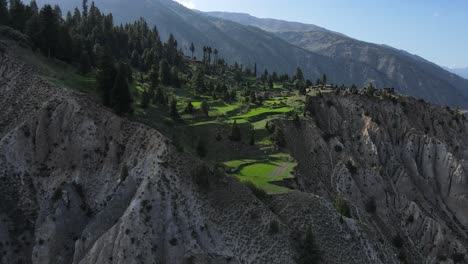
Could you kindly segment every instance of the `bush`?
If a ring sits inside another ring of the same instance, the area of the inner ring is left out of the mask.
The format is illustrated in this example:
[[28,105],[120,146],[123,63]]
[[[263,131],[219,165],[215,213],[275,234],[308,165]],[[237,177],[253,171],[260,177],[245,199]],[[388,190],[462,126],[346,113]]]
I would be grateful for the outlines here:
[[348,217],[346,218],[351,218],[351,211],[347,202],[341,195],[338,195],[335,200],[334,206],[337,211],[343,216]]
[[404,242],[402,238],[398,233],[397,235],[393,237],[392,242],[392,243],[395,247],[399,249],[403,247]]
[[297,260],[297,264],[313,264],[320,263],[321,259],[321,253],[318,248],[315,241],[313,234],[310,228],[308,228],[304,239],[301,243],[299,252],[299,256]]
[[371,197],[373,198],[371,198],[367,201],[365,205],[365,209],[368,213],[372,213],[372,214],[376,212],[377,207],[376,205],[375,198]]
[[274,133],[271,136],[271,140],[279,147],[285,147],[286,145],[286,141],[283,130],[280,128],[276,126],[275,129]]
[[275,220],[272,220],[269,225],[269,233],[271,234],[275,234],[279,233],[280,227],[279,222]]
[[207,191],[211,189],[219,180],[223,175],[223,173],[218,166],[209,166],[205,163],[204,163],[195,167],[192,172],[192,178],[195,184],[199,186],[202,190]]
[[461,253],[456,253],[452,254],[452,259],[454,262],[455,263],[461,263],[463,262],[465,258],[465,254]]
[[357,174],[358,170],[357,168],[351,160],[348,160],[346,164],[345,165],[349,172],[353,175]]

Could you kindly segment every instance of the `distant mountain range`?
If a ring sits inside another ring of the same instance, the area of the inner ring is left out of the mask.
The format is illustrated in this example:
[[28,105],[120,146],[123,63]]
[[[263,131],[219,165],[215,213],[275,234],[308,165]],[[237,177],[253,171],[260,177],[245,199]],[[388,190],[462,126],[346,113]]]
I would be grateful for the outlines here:
[[[271,19],[260,19],[246,14],[219,12],[205,13],[187,8],[171,0],[95,0],[96,4],[103,12],[112,12],[117,23],[133,21],[143,17],[152,25],[157,25],[162,37],[166,38],[173,33],[182,49],[189,55],[188,47],[192,41],[197,48],[196,55],[201,56],[201,46],[214,46],[220,51],[220,55],[230,63],[237,62],[251,68],[256,63],[260,72],[266,67],[269,71],[286,72],[292,74],[297,66],[301,67],[306,78],[313,80],[326,73],[330,81],[336,84],[366,86],[371,83],[380,88],[393,87],[400,93],[428,100],[435,103],[468,108],[468,81],[422,58],[388,46],[363,42],[314,25]],[[80,1],[38,0],[39,4],[50,3],[59,3],[67,9],[80,5]]]
[[446,70],[466,79],[468,79],[468,67],[466,68],[452,68],[444,67],[445,70],[446,68]]

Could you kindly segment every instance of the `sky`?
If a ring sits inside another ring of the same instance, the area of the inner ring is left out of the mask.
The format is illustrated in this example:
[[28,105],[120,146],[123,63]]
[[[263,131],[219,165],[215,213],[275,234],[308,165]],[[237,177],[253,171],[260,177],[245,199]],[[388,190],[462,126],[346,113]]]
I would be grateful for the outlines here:
[[190,8],[205,11],[224,11],[248,13],[258,17],[279,19],[314,24],[349,36],[364,41],[380,44],[385,44],[420,56],[442,66],[453,68],[461,68],[468,67],[468,0],[179,0],[177,1]]

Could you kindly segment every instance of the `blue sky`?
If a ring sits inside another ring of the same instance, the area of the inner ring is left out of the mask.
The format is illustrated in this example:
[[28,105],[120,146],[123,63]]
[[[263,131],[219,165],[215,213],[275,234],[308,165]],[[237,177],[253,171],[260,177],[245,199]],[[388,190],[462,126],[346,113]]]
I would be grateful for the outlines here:
[[440,65],[455,68],[468,67],[468,0],[313,0],[178,0],[189,7],[204,11],[227,11],[248,13],[255,16],[281,19],[314,24],[365,41],[381,44],[386,44],[416,54]]

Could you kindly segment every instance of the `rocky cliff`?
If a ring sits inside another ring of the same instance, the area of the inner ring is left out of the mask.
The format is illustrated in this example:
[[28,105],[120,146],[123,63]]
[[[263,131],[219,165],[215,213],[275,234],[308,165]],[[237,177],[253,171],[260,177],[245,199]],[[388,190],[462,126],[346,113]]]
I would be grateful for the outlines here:
[[299,126],[282,122],[288,142],[288,147],[298,161],[299,177],[289,185],[302,191],[319,194],[331,201],[342,195],[352,206],[351,218],[369,220],[369,229],[375,228],[391,239],[399,251],[399,258],[410,263],[467,263],[468,235],[468,161],[468,123],[463,115],[448,108],[437,106],[412,99],[389,95],[381,97],[346,93],[341,95],[331,94],[309,99],[307,106],[308,117]]

